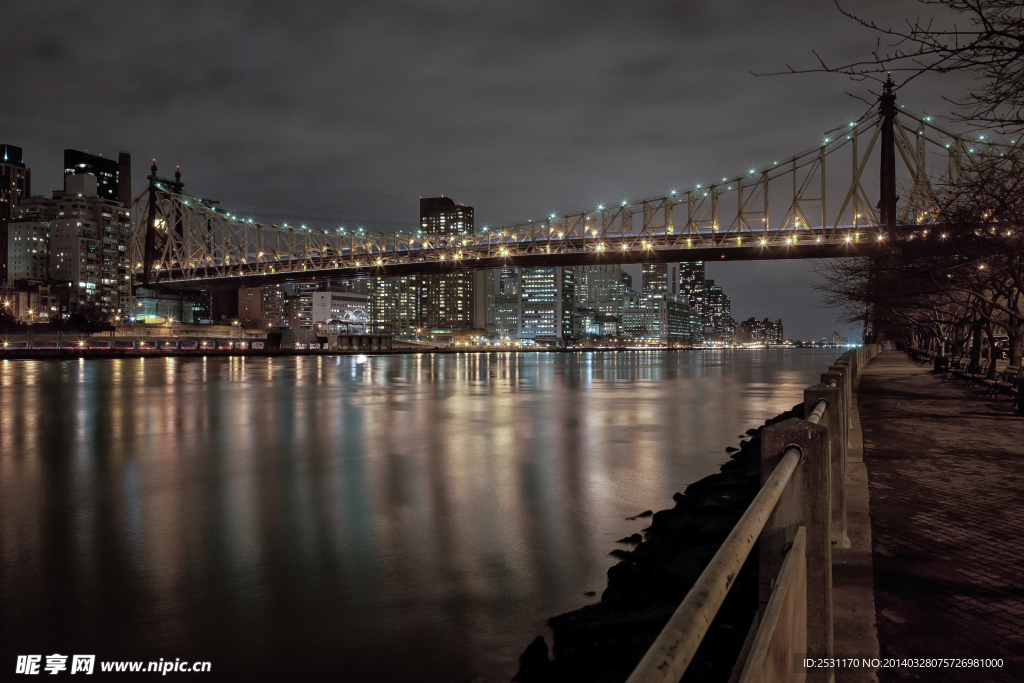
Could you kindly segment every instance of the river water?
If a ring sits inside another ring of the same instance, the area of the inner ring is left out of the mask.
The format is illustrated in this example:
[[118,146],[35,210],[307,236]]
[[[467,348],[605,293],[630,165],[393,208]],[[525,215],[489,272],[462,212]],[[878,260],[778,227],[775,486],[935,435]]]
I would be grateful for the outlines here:
[[346,681],[431,681],[506,680],[517,671],[517,657],[551,617],[599,598],[617,540],[647,525],[624,518],[673,505],[672,493],[716,470],[743,431],[795,404],[840,352],[825,349],[712,352],[522,353],[317,357],[0,361],[0,666],[9,673],[17,654],[94,654],[101,660],[210,660],[209,680],[298,679],[318,675]]

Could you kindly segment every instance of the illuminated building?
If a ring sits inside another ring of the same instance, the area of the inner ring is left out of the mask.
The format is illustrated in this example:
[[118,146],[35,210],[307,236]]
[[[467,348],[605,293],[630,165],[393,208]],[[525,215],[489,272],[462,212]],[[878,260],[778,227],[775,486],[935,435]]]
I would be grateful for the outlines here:
[[49,279],[49,223],[36,221],[16,221],[7,224],[8,240],[6,247],[8,259],[8,282],[12,283],[22,280],[44,281]]
[[34,197],[23,200],[17,207],[17,220],[48,223],[50,240],[48,279],[72,283],[74,310],[94,319],[106,320],[129,311],[130,279],[127,254],[130,225],[129,211],[114,200],[110,201],[98,196],[96,177],[87,174],[65,176],[65,190],[54,191],[52,198]]
[[[494,271],[450,272],[449,273],[438,275],[423,275],[419,277],[419,311],[417,326],[434,334],[443,334],[466,330],[478,330],[486,334],[494,333]],[[450,247],[454,257],[458,259],[458,249],[464,237],[472,235],[475,229],[473,207],[458,203],[450,198],[442,196],[429,198],[420,197],[420,233],[422,239],[431,240],[436,244]]]
[[592,310],[603,314],[620,315],[623,307],[623,297],[628,288],[624,282],[621,266],[616,265],[579,266],[575,268],[575,280],[576,308]]
[[522,269],[520,278],[521,286],[521,311],[519,335],[520,339],[529,339],[561,345],[572,341],[575,293],[574,269],[565,267],[536,267]]
[[120,202],[127,207],[132,200],[130,195],[131,171],[130,154],[121,151],[118,160],[71,149],[64,149],[64,176],[87,174],[94,176],[97,180],[97,196],[107,202]]
[[669,264],[665,263],[644,263],[642,266],[642,280],[641,285],[643,294],[665,294],[670,293],[669,286]]
[[499,291],[495,298],[495,326],[498,337],[504,339],[517,338],[519,333],[521,310],[521,285],[519,268],[506,267],[500,270]]
[[0,282],[11,281],[7,272],[8,260],[7,252],[8,240],[7,226],[10,220],[14,219],[16,214],[15,208],[19,201],[31,195],[31,170],[24,165],[22,148],[7,144],[0,144],[0,251]]
[[239,297],[238,306],[238,318],[242,327],[287,327],[287,321],[285,306],[285,291],[282,285],[268,285],[263,287],[242,288],[238,290]]

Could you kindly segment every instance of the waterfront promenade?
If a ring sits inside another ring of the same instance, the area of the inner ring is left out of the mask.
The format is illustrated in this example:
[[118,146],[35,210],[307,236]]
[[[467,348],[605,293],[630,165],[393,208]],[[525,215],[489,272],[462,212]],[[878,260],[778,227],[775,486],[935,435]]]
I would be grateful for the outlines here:
[[942,657],[1003,658],[1002,669],[903,669],[878,671],[879,681],[1021,681],[1024,670],[1024,419],[1014,416],[1010,401],[986,399],[980,390],[944,380],[912,362],[901,352],[884,352],[864,368],[858,395],[870,496],[873,573],[878,638],[882,657]]

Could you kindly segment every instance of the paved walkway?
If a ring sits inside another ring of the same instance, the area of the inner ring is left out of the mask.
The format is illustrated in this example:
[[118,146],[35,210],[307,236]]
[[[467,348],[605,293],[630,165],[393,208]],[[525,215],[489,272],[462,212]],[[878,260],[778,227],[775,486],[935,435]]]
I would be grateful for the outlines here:
[[870,507],[877,628],[882,657],[933,657],[1003,658],[1003,669],[901,669],[879,671],[879,681],[1024,681],[1024,419],[1013,415],[1009,401],[984,399],[979,390],[939,379],[898,352],[884,352],[865,367],[858,392],[865,460],[870,486]]

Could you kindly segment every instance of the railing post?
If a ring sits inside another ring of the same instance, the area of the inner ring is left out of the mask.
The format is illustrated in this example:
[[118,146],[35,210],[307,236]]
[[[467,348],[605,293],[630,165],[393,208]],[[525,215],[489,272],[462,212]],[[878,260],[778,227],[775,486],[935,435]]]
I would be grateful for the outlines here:
[[804,404],[805,416],[811,413],[819,399],[825,399],[828,404],[820,424],[829,430],[830,466],[830,500],[831,516],[830,523],[831,541],[833,545],[842,548],[849,548],[850,544],[846,529],[846,503],[845,499],[847,436],[845,429],[847,417],[845,398],[841,386],[829,386],[828,380],[834,379],[838,382],[840,378],[837,373],[823,373],[822,378],[823,384],[806,388]]
[[[856,371],[851,361],[847,358],[840,358],[837,363],[829,367],[828,372],[837,372],[843,375],[843,387],[844,407],[852,406],[852,388],[856,375]],[[847,409],[844,414],[846,421],[844,427],[844,435],[848,447],[850,445],[849,438],[852,427],[852,413]],[[823,378],[823,382],[827,383]]]
[[[763,429],[761,459],[762,484],[771,473],[788,446],[795,445],[801,449],[803,457],[759,539],[759,618],[763,613],[786,555],[786,550],[793,541],[800,526],[807,527],[807,656],[831,657],[833,653],[832,580],[830,525],[831,516],[829,470],[830,459],[829,434],[827,428],[796,418]],[[831,680],[831,670],[808,670],[807,682],[823,682]]]

